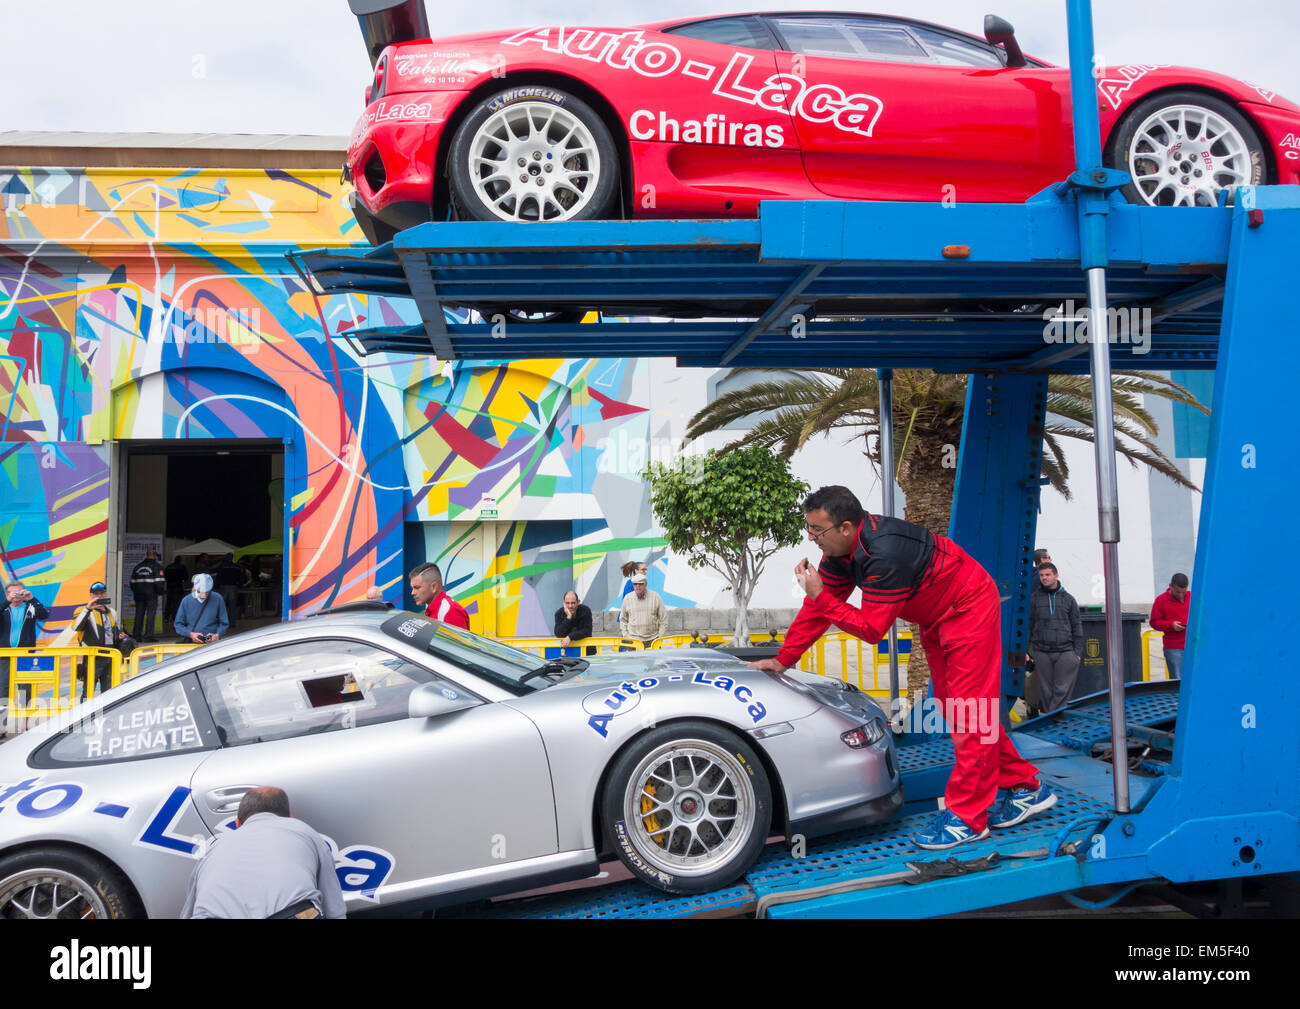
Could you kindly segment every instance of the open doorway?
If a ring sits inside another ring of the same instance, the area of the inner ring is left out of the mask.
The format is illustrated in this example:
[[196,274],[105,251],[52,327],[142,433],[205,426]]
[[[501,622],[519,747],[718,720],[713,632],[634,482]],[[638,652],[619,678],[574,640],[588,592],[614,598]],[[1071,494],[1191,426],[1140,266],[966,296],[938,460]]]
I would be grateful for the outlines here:
[[[176,607],[190,588],[190,578],[200,570],[209,573],[229,612],[232,634],[281,620],[283,599],[284,447],[273,440],[245,439],[237,441],[133,442],[126,449],[123,469],[120,610],[125,629],[166,642],[176,639],[173,624]],[[167,584],[151,622],[137,612],[127,584],[132,570],[145,556],[149,546],[157,550]]]

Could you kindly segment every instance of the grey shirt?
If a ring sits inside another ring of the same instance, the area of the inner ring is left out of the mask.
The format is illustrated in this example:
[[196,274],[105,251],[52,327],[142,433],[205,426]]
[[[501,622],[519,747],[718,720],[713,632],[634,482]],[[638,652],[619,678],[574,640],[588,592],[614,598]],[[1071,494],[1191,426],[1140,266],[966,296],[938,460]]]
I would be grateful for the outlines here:
[[326,918],[343,918],[347,914],[331,851],[322,836],[302,821],[265,812],[255,814],[233,831],[218,836],[194,870],[181,918],[266,918],[304,899],[314,900]]

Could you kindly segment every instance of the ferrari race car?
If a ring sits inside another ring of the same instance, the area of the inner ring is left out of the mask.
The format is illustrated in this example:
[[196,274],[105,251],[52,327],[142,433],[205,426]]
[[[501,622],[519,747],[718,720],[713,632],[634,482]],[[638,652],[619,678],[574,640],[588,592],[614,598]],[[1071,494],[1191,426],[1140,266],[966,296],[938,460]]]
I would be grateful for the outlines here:
[[[548,27],[431,39],[422,0],[348,0],[361,25],[375,71],[364,111],[351,134],[343,172],[355,184],[354,213],[365,235],[376,244],[421,221],[451,218],[532,222],[635,217],[707,218],[756,215],[759,200],[827,198],[1020,203],[1074,170],[1069,72],[1022,54],[1010,24],[990,14],[983,38],[908,18],[832,13],[754,13],[671,21],[633,27]],[[1300,107],[1264,88],[1206,71],[1147,63],[1099,68],[1096,77],[1106,163],[1133,176],[1124,193],[1131,202],[1159,205],[1214,205],[1220,190],[1245,184],[1300,183]]]
[[182,654],[0,745],[0,918],[177,916],[192,872],[209,839],[232,828],[240,799],[251,786],[273,785],[286,789],[294,813],[330,839],[349,912],[434,907],[594,875],[603,856],[617,854],[635,876],[667,892],[692,893],[724,886],[748,870],[772,833],[808,836],[889,818],[902,806],[902,785],[884,715],[868,696],[845,683],[797,673],[767,674],[710,650],[653,651],[550,661],[425,617],[372,604],[357,604],[331,613],[260,629]]

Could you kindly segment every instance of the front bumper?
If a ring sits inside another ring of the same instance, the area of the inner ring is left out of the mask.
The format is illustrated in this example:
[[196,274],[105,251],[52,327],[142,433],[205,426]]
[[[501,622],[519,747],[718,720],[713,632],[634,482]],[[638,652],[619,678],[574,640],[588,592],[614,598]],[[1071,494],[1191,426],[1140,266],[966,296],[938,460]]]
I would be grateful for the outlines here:
[[838,810],[825,812],[791,822],[787,828],[787,840],[798,833],[808,837],[815,837],[847,829],[875,824],[892,818],[900,812],[904,804],[903,784],[900,780],[895,789],[885,796],[856,803]]
[[366,108],[353,130],[342,174],[353,182],[352,210],[365,235],[376,245],[390,238],[392,233],[431,219],[438,146],[444,124],[466,93],[462,92],[424,92],[384,96]]

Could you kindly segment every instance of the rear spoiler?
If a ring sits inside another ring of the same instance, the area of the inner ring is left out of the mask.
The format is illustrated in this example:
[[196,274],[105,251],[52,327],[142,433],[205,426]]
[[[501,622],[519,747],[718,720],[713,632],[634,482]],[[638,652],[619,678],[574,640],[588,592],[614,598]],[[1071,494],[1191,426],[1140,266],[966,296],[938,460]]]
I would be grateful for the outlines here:
[[372,67],[376,64],[380,54],[385,47],[393,43],[426,39],[431,37],[427,14],[423,0],[348,0],[350,11],[357,17]]

